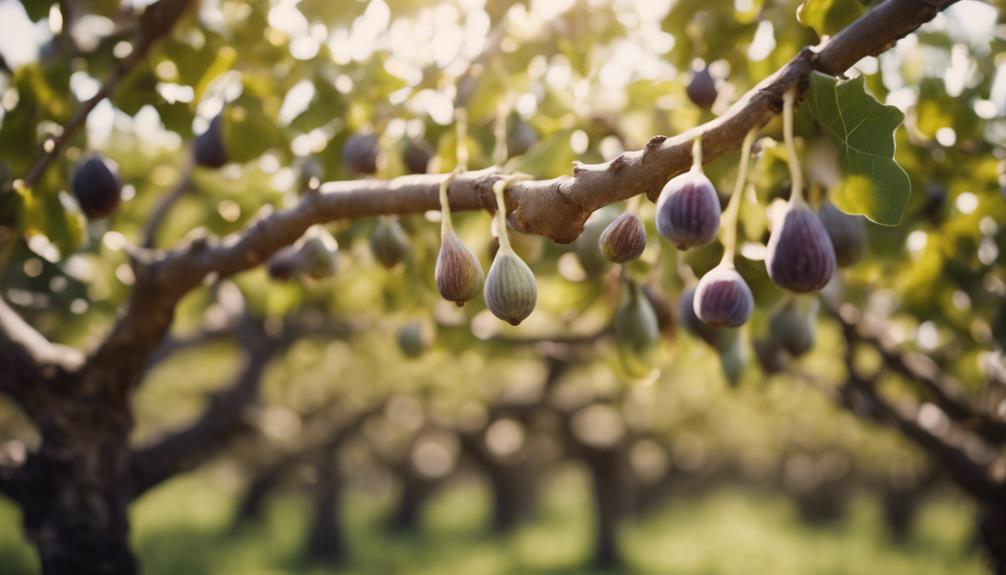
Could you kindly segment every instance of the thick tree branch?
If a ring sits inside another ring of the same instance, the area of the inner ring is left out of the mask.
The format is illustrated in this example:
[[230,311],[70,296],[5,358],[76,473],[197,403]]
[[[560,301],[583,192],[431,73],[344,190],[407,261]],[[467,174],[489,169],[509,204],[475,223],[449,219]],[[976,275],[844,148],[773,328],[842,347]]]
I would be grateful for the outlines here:
[[6,392],[19,401],[24,401],[26,391],[32,386],[41,384],[44,380],[53,378],[60,371],[71,371],[78,368],[82,361],[82,355],[75,350],[50,342],[20,317],[20,316],[0,298],[0,375],[0,392]]
[[[691,162],[690,140],[702,132],[704,157],[707,162],[736,149],[748,131],[764,125],[780,110],[782,95],[791,88],[804,85],[813,68],[838,73],[862,57],[877,53],[933,17],[935,9],[950,5],[953,0],[890,0],[870,11],[816,53],[806,48],[778,72],[751,90],[722,117],[673,138],[656,137],[641,151],[626,153],[607,164],[575,166],[573,175],[550,180],[518,182],[507,192],[511,223],[521,231],[543,235],[564,243],[576,238],[590,213],[601,206],[643,193],[655,195],[668,178],[686,170]],[[168,330],[177,300],[210,276],[219,279],[258,265],[281,248],[295,241],[311,225],[336,220],[387,214],[417,213],[439,208],[438,189],[446,174],[408,176],[388,181],[375,180],[325,183],[319,192],[306,195],[297,206],[262,217],[246,229],[222,240],[198,239],[166,253],[148,252],[138,255],[138,279],[124,315],[87,363],[94,381],[114,379],[134,386],[146,357]],[[496,168],[461,174],[448,188],[453,210],[492,210],[494,205],[492,186],[502,175]]]

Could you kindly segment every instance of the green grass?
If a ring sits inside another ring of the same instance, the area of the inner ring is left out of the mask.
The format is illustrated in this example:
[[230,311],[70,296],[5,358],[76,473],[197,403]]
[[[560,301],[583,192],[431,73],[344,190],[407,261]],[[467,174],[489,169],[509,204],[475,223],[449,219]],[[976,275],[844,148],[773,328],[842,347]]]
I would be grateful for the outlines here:
[[[443,491],[426,507],[420,534],[393,536],[381,531],[389,500],[354,492],[345,511],[352,561],[341,569],[304,564],[300,558],[310,502],[294,493],[280,497],[270,504],[266,521],[235,534],[228,533],[234,488],[218,474],[204,472],[171,482],[144,498],[133,510],[134,543],[146,574],[226,574],[255,575],[293,573],[430,575],[446,573],[497,574],[523,573],[556,574],[589,573],[583,566],[589,551],[592,527],[585,478],[577,473],[563,473],[552,482],[534,520],[509,537],[492,536],[486,529],[489,501],[483,486],[475,481],[460,482]],[[689,501],[677,501],[643,518],[628,523],[622,533],[622,545],[629,566],[625,572],[672,574],[845,574],[978,575],[986,572],[976,551],[969,546],[971,513],[967,503],[946,495],[927,504],[908,543],[894,547],[881,526],[878,507],[865,497],[856,501],[847,520],[831,528],[814,528],[802,523],[784,497],[733,490]],[[5,502],[0,505],[0,574],[35,573],[38,568],[31,549],[23,542],[16,510]]]

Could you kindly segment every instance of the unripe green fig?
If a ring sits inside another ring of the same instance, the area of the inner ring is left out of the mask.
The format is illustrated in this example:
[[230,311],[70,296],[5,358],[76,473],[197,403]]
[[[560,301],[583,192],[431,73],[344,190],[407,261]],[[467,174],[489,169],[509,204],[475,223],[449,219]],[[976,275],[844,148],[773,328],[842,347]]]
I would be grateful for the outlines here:
[[428,172],[429,163],[434,155],[434,151],[430,145],[425,140],[412,138],[407,141],[403,154],[403,160],[407,169],[410,174],[424,174]]
[[298,270],[305,275],[314,279],[322,279],[333,276],[338,268],[338,243],[324,228],[316,227],[311,229],[298,248],[297,258]]
[[726,380],[731,387],[736,387],[739,383],[741,379],[748,360],[742,339],[736,330],[728,330],[728,334],[719,349],[719,358],[722,372]]
[[806,354],[814,347],[816,336],[816,319],[819,303],[817,299],[805,297],[797,302],[793,297],[773,312],[769,322],[769,331],[771,338],[792,355],[799,356]]
[[863,216],[847,214],[836,207],[829,200],[824,200],[819,210],[819,217],[834,247],[837,265],[841,267],[849,266],[859,261],[864,254],[867,244],[865,225],[865,220]]
[[773,226],[767,250],[766,267],[771,279],[778,285],[792,292],[802,293],[819,290],[830,281],[836,266],[835,252],[828,234],[817,215],[801,202],[795,204],[791,202],[781,219]]
[[648,284],[643,286],[643,293],[653,309],[656,315],[660,332],[670,340],[674,338],[674,316],[671,304],[662,292],[657,288]]
[[659,347],[660,333],[657,315],[640,287],[633,282],[626,282],[623,300],[615,315],[613,325],[616,344],[622,364],[628,373],[635,376],[642,376],[650,371],[654,357]]
[[616,263],[625,263],[637,259],[642,253],[646,246],[646,234],[644,226],[636,214],[629,212],[625,212],[605,227],[599,239],[599,245],[601,253],[610,261]]
[[206,131],[196,137],[193,151],[195,163],[200,166],[214,169],[219,168],[228,163],[229,159],[223,139],[222,114],[218,114],[210,123]]
[[690,100],[697,106],[704,109],[709,109],[715,102],[718,96],[718,92],[715,81],[710,72],[708,66],[704,66],[697,70],[693,71],[689,85],[686,88],[686,93]]
[[391,269],[403,260],[408,254],[410,249],[408,237],[397,218],[381,217],[370,236],[370,247],[377,260],[386,268]]
[[266,268],[268,274],[273,280],[285,281],[290,279],[298,269],[299,258],[298,249],[294,246],[288,246],[273,254],[268,261]]
[[588,276],[596,276],[609,269],[610,263],[602,253],[599,243],[604,230],[618,217],[618,209],[610,205],[601,208],[592,213],[585,223],[581,233],[574,242],[573,247],[581,266]]
[[398,330],[396,338],[399,348],[404,356],[411,358],[416,358],[423,354],[429,346],[431,342],[431,337],[423,322],[416,320],[404,323]]
[[708,325],[715,327],[738,327],[748,320],[754,308],[753,294],[745,281],[732,264],[723,263],[719,265],[704,275],[697,285],[694,296],[694,311],[697,318]]
[[342,147],[342,158],[347,170],[354,175],[374,175],[378,169],[380,150],[378,138],[374,133],[359,133],[348,138]]
[[71,189],[83,213],[89,218],[95,219],[107,217],[117,208],[121,200],[122,182],[118,173],[117,165],[113,162],[106,160],[96,153],[81,163],[75,168],[71,181]]
[[680,299],[678,306],[678,311],[680,324],[689,332],[698,337],[714,348],[718,347],[722,338],[720,330],[704,322],[695,314],[694,307],[694,302],[696,287],[685,289]]
[[435,270],[435,279],[438,290],[443,298],[456,303],[459,307],[476,296],[481,291],[484,281],[484,272],[475,254],[459,239],[454,231],[451,229],[442,234],[441,246],[437,258]]
[[495,316],[515,326],[518,325],[532,313],[537,303],[537,285],[533,272],[526,263],[515,254],[509,246],[503,245],[494,259],[485,282],[484,295],[487,306]]
[[720,201],[715,188],[699,167],[695,166],[688,171],[673,178],[666,183],[661,192],[656,207],[656,226],[659,232],[674,243],[680,251],[709,244],[716,239],[720,225],[721,210]]
[[783,349],[775,340],[771,338],[755,340],[753,344],[756,358],[763,372],[769,375],[781,372],[787,367],[788,361],[788,357]]

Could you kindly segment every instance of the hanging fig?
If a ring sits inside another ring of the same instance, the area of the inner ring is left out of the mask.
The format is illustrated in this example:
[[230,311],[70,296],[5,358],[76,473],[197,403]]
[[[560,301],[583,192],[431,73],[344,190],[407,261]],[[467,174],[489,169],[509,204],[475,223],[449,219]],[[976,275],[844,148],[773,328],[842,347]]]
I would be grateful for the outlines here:
[[117,165],[113,162],[106,160],[99,155],[95,154],[76,166],[71,179],[71,189],[83,213],[89,218],[95,219],[107,217],[117,208],[121,200],[122,181],[118,173]]
[[589,276],[597,276],[609,268],[610,263],[603,255],[599,244],[600,238],[604,231],[618,216],[618,210],[613,206],[609,205],[599,209],[592,213],[585,223],[582,231],[575,241],[573,247],[580,265]]
[[654,354],[659,349],[660,333],[658,317],[639,285],[630,281],[625,284],[625,296],[615,315],[613,325],[616,344],[621,362],[626,371],[635,376],[642,376],[650,371]]
[[694,335],[700,338],[713,347],[718,347],[721,339],[720,330],[700,320],[694,310],[694,305],[696,288],[692,287],[685,290],[680,298],[678,306],[679,321],[682,326]]
[[275,280],[285,281],[290,279],[298,269],[299,256],[298,249],[294,246],[288,246],[273,254],[268,261],[266,268],[268,275]]
[[476,256],[457,236],[453,229],[449,229],[442,234],[441,245],[436,262],[435,273],[436,284],[439,292],[444,299],[454,302],[460,307],[466,302],[474,297],[481,291],[484,281],[484,272]]
[[403,355],[410,358],[416,358],[423,354],[430,344],[430,335],[422,321],[414,320],[405,323],[397,330],[396,339],[397,343]]
[[815,343],[816,316],[819,304],[817,299],[804,297],[799,302],[792,298],[774,311],[769,321],[769,333],[772,339],[788,352],[795,356],[804,355],[812,349]]
[[511,114],[507,120],[508,127],[506,140],[508,156],[513,157],[523,155],[533,146],[538,142],[538,134],[530,125],[516,114]]
[[735,387],[739,384],[748,360],[744,345],[739,333],[735,330],[726,330],[724,340],[719,348],[719,356],[721,369],[726,380],[731,387]]
[[800,293],[820,290],[831,280],[836,264],[836,255],[830,239],[818,216],[801,201],[791,201],[783,215],[773,228],[770,236],[766,261],[767,273],[776,284],[790,291]]
[[715,240],[719,231],[721,211],[720,201],[715,187],[702,171],[700,145],[697,139],[693,150],[694,163],[690,170],[671,179],[664,185],[658,200],[656,210],[656,226],[659,232],[674,243],[679,250],[686,250],[692,247],[707,245]]
[[643,293],[653,309],[656,315],[660,332],[670,340],[674,338],[674,317],[671,305],[667,298],[661,290],[648,284],[643,286]]
[[342,150],[342,158],[347,170],[354,175],[373,175],[377,172],[380,154],[378,138],[374,133],[360,133],[349,137],[344,144]]
[[424,140],[416,138],[410,138],[407,142],[403,154],[403,160],[407,169],[410,174],[424,174],[428,172],[428,166],[434,155],[432,147]]
[[515,326],[518,325],[532,313],[537,303],[537,286],[534,274],[530,268],[514,251],[509,240],[506,222],[505,188],[512,180],[507,177],[496,182],[493,187],[496,198],[497,208],[495,218],[499,232],[500,245],[489,271],[484,288],[484,298],[489,309],[497,317]]
[[788,363],[788,357],[785,352],[779,344],[771,338],[755,340],[753,344],[756,358],[763,372],[769,375],[783,371],[786,367]]
[[704,109],[710,108],[715,102],[718,96],[718,92],[715,81],[709,70],[708,66],[704,66],[697,70],[693,71],[690,82],[686,88],[686,93],[690,100],[697,106]]
[[736,270],[732,264],[721,264],[704,275],[696,287],[693,304],[695,316],[704,323],[714,327],[736,327],[745,323],[753,312],[754,302],[752,292],[743,278]]
[[837,265],[841,267],[852,265],[861,259],[867,246],[867,240],[865,226],[865,220],[863,216],[847,214],[836,207],[829,200],[824,200],[819,210],[819,217],[832,243],[835,252]]
[[315,157],[309,157],[304,160],[300,168],[298,180],[298,190],[302,192],[315,191],[320,187],[324,179],[324,169],[321,163]]
[[610,261],[616,263],[625,263],[637,259],[645,249],[646,243],[646,234],[644,226],[636,214],[631,212],[625,212],[605,227],[599,239],[600,252]]
[[224,115],[218,114],[211,121],[207,129],[195,138],[193,153],[195,163],[200,166],[214,169],[219,168],[228,163],[229,157],[224,143],[222,123]]
[[316,279],[323,279],[334,275],[338,268],[338,243],[324,228],[316,227],[311,229],[298,248],[297,259],[298,270],[309,277]]
[[409,239],[397,218],[387,217],[380,217],[370,237],[370,247],[376,259],[386,268],[391,269],[406,258],[409,252]]

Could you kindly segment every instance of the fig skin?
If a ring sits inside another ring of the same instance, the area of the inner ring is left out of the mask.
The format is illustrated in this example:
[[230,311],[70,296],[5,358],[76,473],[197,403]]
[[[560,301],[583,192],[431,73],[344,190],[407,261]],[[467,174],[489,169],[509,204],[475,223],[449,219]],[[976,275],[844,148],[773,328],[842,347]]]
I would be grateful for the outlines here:
[[825,200],[820,207],[818,215],[833,245],[836,257],[836,262],[839,267],[846,267],[857,263],[863,256],[867,246],[867,240],[865,226],[865,220],[863,216],[847,214],[839,209],[829,201]]
[[606,227],[599,238],[599,247],[602,254],[610,261],[614,263],[626,263],[637,259],[642,253],[646,246],[646,234],[644,226],[638,217],[633,213],[627,212],[622,214]]
[[532,313],[537,303],[537,284],[533,273],[529,266],[512,251],[501,249],[494,259],[484,285],[484,299],[491,312],[497,317],[515,326],[518,325]]
[[443,235],[435,269],[435,280],[439,292],[444,299],[456,303],[459,307],[476,296],[482,289],[484,281],[484,273],[480,263],[472,251],[462,243],[452,229]]
[[665,184],[658,199],[656,211],[656,226],[659,232],[674,243],[680,251],[712,243],[716,238],[719,230],[721,211],[720,201],[716,190],[712,183],[699,168],[692,169],[673,178]]
[[700,338],[709,345],[715,348],[719,347],[722,339],[720,330],[700,320],[694,310],[694,305],[696,288],[692,287],[687,289],[683,292],[678,304],[678,315],[681,326],[694,335]]
[[402,325],[398,330],[396,336],[396,340],[400,350],[405,357],[412,358],[416,358],[422,355],[430,345],[430,336],[421,321],[413,320]]
[[393,268],[406,258],[410,249],[409,239],[397,218],[380,218],[370,237],[370,247],[376,259],[387,269]]
[[732,387],[736,387],[740,382],[747,364],[748,359],[742,339],[736,330],[728,330],[727,335],[719,348],[719,358],[722,372],[728,384]]
[[627,295],[615,315],[613,325],[616,344],[623,367],[633,376],[642,376],[649,372],[652,361],[658,349],[660,338],[659,320],[655,311],[640,287],[633,282],[626,283]]
[[272,279],[280,281],[286,281],[292,278],[298,269],[299,257],[297,248],[293,246],[288,246],[273,254],[269,259],[266,268],[268,274]]
[[428,166],[434,155],[433,149],[425,140],[417,139],[409,139],[406,144],[403,154],[403,160],[407,169],[410,174],[424,174],[428,172]]
[[603,255],[600,246],[600,237],[604,231],[618,216],[618,210],[613,206],[609,205],[599,209],[592,213],[585,223],[582,231],[575,241],[573,245],[578,261],[588,276],[598,276],[609,269],[610,263]]
[[116,164],[103,158],[102,156],[95,154],[76,166],[71,181],[71,189],[82,211],[88,218],[95,219],[105,218],[115,211],[121,201],[122,182]]
[[352,175],[373,175],[377,172],[380,153],[378,138],[374,133],[359,133],[348,138],[342,147],[342,158],[346,168]]
[[507,153],[510,158],[523,155],[539,141],[538,135],[534,128],[521,118],[515,115],[511,115],[508,119],[507,140]]
[[737,327],[747,322],[751,315],[754,305],[753,294],[743,278],[732,265],[721,264],[704,275],[696,287],[693,302],[695,316],[701,321],[716,328],[727,327]]
[[208,168],[217,169],[228,163],[229,157],[223,139],[222,114],[218,114],[211,121],[207,130],[196,137],[193,150],[194,160],[197,165]]
[[298,249],[297,256],[298,270],[305,275],[314,279],[323,279],[333,276],[338,268],[338,245],[335,239],[326,231],[322,229],[317,229],[304,239]]
[[700,69],[693,72],[691,78],[690,82],[686,88],[686,93],[690,100],[697,106],[703,109],[710,109],[717,99],[718,93],[715,81],[706,65]]
[[815,321],[819,304],[817,300],[813,299],[799,303],[791,299],[775,311],[769,319],[769,332],[771,339],[787,352],[796,357],[806,354],[814,347],[816,339]]
[[836,264],[835,250],[826,230],[817,215],[801,202],[796,204],[791,204],[773,228],[769,241],[766,262],[768,274],[774,283],[792,292],[805,293],[819,290],[828,284],[835,270]]
[[754,340],[753,345],[756,358],[763,372],[769,375],[781,372],[786,369],[789,362],[789,358],[779,344],[771,338]]

